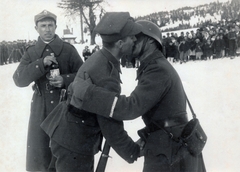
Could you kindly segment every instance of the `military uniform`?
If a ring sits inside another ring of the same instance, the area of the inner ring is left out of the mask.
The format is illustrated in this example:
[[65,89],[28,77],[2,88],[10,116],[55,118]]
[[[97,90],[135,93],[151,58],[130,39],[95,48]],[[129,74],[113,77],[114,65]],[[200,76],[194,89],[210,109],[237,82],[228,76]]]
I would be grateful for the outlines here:
[[0,65],[2,65],[7,64],[8,54],[8,50],[7,45],[5,41],[4,40],[1,44],[0,42]]
[[35,81],[33,88],[34,92],[32,99],[31,106],[31,110],[28,129],[27,148],[27,171],[45,171],[47,170],[52,157],[51,151],[49,147],[49,142],[50,140],[48,136],[40,127],[40,125],[42,122],[59,102],[61,89],[49,85],[49,81],[46,76],[49,72],[49,67],[45,67],[43,62],[44,58],[52,53],[54,53],[58,63],[60,71],[60,75],[63,77],[65,90],[73,80],[79,68],[83,63],[77,51],[71,44],[64,42],[56,35],[53,41],[47,44],[43,42],[39,36],[37,43],[27,48],[26,52],[23,56],[19,65],[13,76],[13,79],[16,85],[20,87],[25,87]]
[[[81,110],[80,106],[81,101],[77,99],[79,93],[78,86],[78,80],[85,75],[83,73],[88,73],[92,81],[99,86],[104,87],[106,82],[113,79],[118,83],[110,88],[114,93],[119,94],[121,90],[120,83],[120,63],[105,47],[92,55],[88,59],[80,68],[74,81],[69,88],[70,95],[67,101],[58,105],[44,121],[41,126],[51,138],[52,142],[51,146],[53,153],[57,158],[56,169],[59,171],[73,171],[92,172],[94,166],[93,162],[94,156],[99,150],[101,145],[102,135],[105,137],[109,145],[124,159],[128,162],[131,163],[138,158],[140,149],[127,134],[127,133],[123,128],[123,122],[114,120],[109,118],[105,118],[101,116]],[[129,13],[117,13],[113,17],[121,18],[122,22],[117,22],[119,24],[117,29],[120,33],[121,28],[125,25],[129,17]],[[106,16],[112,18],[107,13],[102,21],[97,27],[105,28],[109,25],[105,23]],[[114,30],[116,20],[109,19],[108,21],[112,22],[112,28],[105,32],[109,35]],[[121,38],[114,35],[113,40],[115,41]],[[105,35],[108,42],[111,40],[110,36]],[[105,98],[99,99],[95,101],[105,101]],[[73,155],[78,158],[68,158]],[[75,102],[73,104],[69,102]]]

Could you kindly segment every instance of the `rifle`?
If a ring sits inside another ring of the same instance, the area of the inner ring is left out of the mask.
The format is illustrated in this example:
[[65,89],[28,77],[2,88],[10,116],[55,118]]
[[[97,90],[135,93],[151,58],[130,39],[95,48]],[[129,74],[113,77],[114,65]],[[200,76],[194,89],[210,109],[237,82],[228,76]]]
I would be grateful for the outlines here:
[[108,144],[107,141],[105,141],[102,153],[101,154],[97,167],[95,172],[104,172],[106,167],[107,161],[109,157],[111,158],[111,156],[108,155],[110,151],[110,147],[111,148]]

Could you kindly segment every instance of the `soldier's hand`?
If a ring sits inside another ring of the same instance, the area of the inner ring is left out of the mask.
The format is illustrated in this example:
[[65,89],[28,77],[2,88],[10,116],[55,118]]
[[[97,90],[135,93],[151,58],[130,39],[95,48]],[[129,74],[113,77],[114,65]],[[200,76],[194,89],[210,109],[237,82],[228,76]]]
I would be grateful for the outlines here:
[[46,56],[43,61],[45,67],[49,66],[53,63],[58,64],[58,63],[55,56]]
[[139,157],[144,156],[144,151],[145,141],[143,141],[140,137],[140,139],[135,142],[135,143],[139,145],[140,149],[140,152]]
[[60,75],[57,76],[53,78],[48,78],[49,80],[49,84],[55,87],[62,88],[64,85],[64,81],[62,76]]

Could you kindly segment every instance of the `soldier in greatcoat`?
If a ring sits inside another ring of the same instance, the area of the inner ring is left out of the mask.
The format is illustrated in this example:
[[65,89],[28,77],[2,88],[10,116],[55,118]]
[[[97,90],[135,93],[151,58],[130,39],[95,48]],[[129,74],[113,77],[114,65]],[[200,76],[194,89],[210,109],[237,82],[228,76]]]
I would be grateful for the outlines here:
[[[51,148],[54,154],[57,158],[56,165],[57,171],[68,171],[93,172],[94,168],[94,155],[98,152],[101,145],[102,135],[104,136],[108,144],[124,159],[129,163],[133,163],[138,158],[140,151],[139,147],[127,134],[123,127],[123,122],[103,117],[81,110],[81,102],[78,98],[79,94],[78,81],[87,73],[95,84],[99,86],[104,87],[109,80],[113,79],[117,82],[115,85],[107,88],[120,95],[121,90],[120,83],[121,85],[120,75],[121,71],[120,66],[120,58],[125,55],[131,55],[134,44],[136,40],[135,35],[141,31],[141,26],[135,23],[128,12],[108,12],[104,16],[95,28],[95,32],[101,35],[103,42],[103,48],[89,57],[79,70],[73,82],[69,87],[69,93],[68,100],[63,102],[56,107],[44,121],[41,126],[51,138]],[[99,101],[105,101],[106,97],[98,100]]]
[[[27,160],[26,171],[42,171],[55,170],[53,165],[53,169],[48,169],[52,158],[52,154],[49,146],[50,142],[48,135],[39,127],[42,122],[59,102],[61,90],[66,89],[73,80],[79,68],[83,62],[76,49],[71,44],[64,42],[55,33],[56,27],[56,15],[48,11],[45,10],[35,16],[34,19],[36,25],[35,28],[39,35],[38,41],[33,45],[28,47],[22,58],[20,63],[13,76],[13,80],[18,87],[26,87],[34,82],[33,89],[34,92],[31,103],[31,110],[28,129],[27,146]],[[53,64],[58,64],[60,73],[61,74],[53,78],[49,77],[50,70]]]

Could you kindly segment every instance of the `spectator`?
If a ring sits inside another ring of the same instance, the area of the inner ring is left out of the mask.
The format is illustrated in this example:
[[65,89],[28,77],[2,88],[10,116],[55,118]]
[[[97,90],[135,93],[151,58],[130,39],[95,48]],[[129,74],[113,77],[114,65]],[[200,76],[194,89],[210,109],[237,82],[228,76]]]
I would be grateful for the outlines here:
[[209,38],[205,44],[204,42],[203,49],[203,54],[206,59],[207,60],[211,60],[213,56],[213,51],[212,44],[210,39]]
[[185,38],[183,38],[183,39],[180,43],[178,48],[180,55],[180,64],[184,63],[182,62],[186,63],[188,59],[187,56],[188,56],[188,52],[190,48],[188,42],[187,43]]
[[82,54],[84,58],[84,60],[85,62],[88,58],[89,56],[90,58],[91,54],[90,50],[88,46],[85,46],[84,50],[83,50]]
[[218,35],[217,34],[215,41],[213,43],[213,47],[215,55],[216,53],[216,58],[221,58],[222,49],[224,48],[223,40],[220,40],[220,36]]
[[202,43],[201,43],[199,38],[198,38],[195,40],[196,46],[195,50],[196,54],[196,60],[202,60],[203,51],[202,50]]
[[100,50],[99,45],[97,45],[93,48],[92,53],[92,54],[95,53],[95,52]]
[[236,44],[237,36],[235,31],[235,27],[232,26],[230,29],[231,29],[228,35],[229,43],[229,55],[231,59],[233,59],[235,55],[236,49]]

